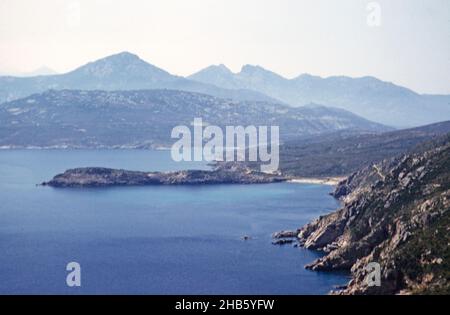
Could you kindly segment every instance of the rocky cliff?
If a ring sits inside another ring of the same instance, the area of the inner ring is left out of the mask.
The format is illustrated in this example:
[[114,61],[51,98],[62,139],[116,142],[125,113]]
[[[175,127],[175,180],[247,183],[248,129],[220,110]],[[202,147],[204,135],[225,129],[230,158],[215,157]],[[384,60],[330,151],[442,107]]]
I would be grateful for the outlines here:
[[[450,135],[415,152],[372,165],[353,174],[339,184],[332,194],[344,203],[341,208],[335,212],[321,217],[296,231],[294,238],[305,248],[325,251],[325,255],[305,267],[320,271],[340,270],[351,270],[352,280],[340,291],[334,293],[345,294],[371,294],[450,293]],[[381,269],[381,286],[368,286],[366,266],[372,262],[380,263]],[[285,239],[292,238],[292,233],[282,232],[274,235],[279,244]]]

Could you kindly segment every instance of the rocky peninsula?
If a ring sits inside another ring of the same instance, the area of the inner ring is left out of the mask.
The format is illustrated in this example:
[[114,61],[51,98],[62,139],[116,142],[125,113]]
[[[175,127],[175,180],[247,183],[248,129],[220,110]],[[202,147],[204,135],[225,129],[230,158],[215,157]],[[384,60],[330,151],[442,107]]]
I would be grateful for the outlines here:
[[47,182],[43,182],[42,185],[61,188],[66,187],[97,187],[120,186],[168,185],[189,185],[212,184],[257,184],[272,183],[286,181],[286,177],[254,171],[249,169],[244,166],[237,164],[223,163],[225,164],[218,164],[211,170],[188,170],[168,172],[151,172],[135,171],[97,167],[89,167],[70,169],[61,174],[56,175],[54,178]]

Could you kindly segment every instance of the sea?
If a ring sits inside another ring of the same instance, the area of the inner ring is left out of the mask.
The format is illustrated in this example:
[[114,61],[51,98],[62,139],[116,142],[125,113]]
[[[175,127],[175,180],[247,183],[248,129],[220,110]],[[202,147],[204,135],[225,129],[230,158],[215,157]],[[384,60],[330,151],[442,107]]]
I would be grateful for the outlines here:
[[[332,187],[318,184],[280,183],[252,185],[148,186],[140,187],[84,188],[54,188],[37,185],[70,168],[96,166],[151,171],[167,171],[185,169],[209,169],[208,164],[197,162],[174,162],[170,156],[170,151],[145,150],[0,150],[0,294],[182,294],[197,295],[220,294],[326,294],[336,286],[349,281],[349,274],[332,272],[316,272],[304,269],[304,265],[320,257],[320,252],[295,247],[291,244],[280,246],[272,245],[271,233],[281,230],[296,229],[317,217],[335,210],[340,204],[328,194]],[[73,270],[66,267],[72,262],[78,263],[80,286],[69,286],[67,279]]]

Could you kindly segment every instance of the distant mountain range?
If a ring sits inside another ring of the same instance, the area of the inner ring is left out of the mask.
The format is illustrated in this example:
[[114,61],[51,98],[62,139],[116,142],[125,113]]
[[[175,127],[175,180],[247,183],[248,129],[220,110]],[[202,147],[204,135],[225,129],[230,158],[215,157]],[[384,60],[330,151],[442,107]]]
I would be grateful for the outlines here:
[[28,77],[46,75],[52,75],[57,74],[57,72],[50,68],[46,66],[43,66],[28,72],[11,71],[0,69],[0,76],[7,76],[24,77]]
[[50,68],[46,66],[43,66],[29,72],[23,72],[19,74],[18,75],[18,76],[23,77],[44,76],[42,75],[53,75],[57,74],[57,72]]
[[[100,91],[60,90],[51,90],[40,94],[36,94],[17,100],[5,103],[0,106],[0,148],[29,147],[130,148],[140,148],[164,146],[171,144],[176,140],[170,138],[172,128],[180,124],[190,126],[195,117],[202,117],[203,123],[221,126],[232,125],[275,125],[280,126],[281,141],[301,136],[328,133],[339,130],[362,130],[376,132],[390,130],[385,126],[368,121],[345,110],[314,105],[297,108],[275,103],[251,101],[234,101],[203,94],[173,90]],[[95,72],[96,76],[107,75],[103,72]],[[92,71],[91,66],[79,71]],[[160,76],[165,77],[165,72],[159,72]]]
[[342,76],[324,78],[304,74],[292,79],[287,79],[275,73],[258,66],[245,65],[239,73],[233,73],[225,65],[211,66],[186,78],[172,75],[166,71],[148,63],[132,53],[123,52],[87,64],[65,74],[18,77],[6,76],[0,77],[0,103],[14,100],[51,89],[104,90],[168,89],[202,93],[218,97],[242,101],[262,101],[288,104],[294,106],[302,106],[312,103],[341,108],[350,111],[367,119],[391,126],[400,127],[417,126],[450,119],[450,95],[422,95],[403,87],[371,77],[353,78]]
[[287,79],[275,73],[258,66],[245,65],[239,73],[233,73],[225,65],[209,66],[187,78],[200,82],[207,82],[223,88],[232,89],[248,89],[260,92],[294,106],[302,106],[312,102],[342,108],[350,111],[370,120],[397,127],[417,126],[450,119],[450,95],[422,95],[403,87],[371,77],[353,78],[342,76],[336,76],[325,78],[304,74],[292,79]]
[[29,77],[14,77],[8,76],[0,77],[0,103],[13,100],[51,89],[61,90],[66,89],[91,90],[127,90],[150,89],[170,89],[197,92],[225,98],[229,98],[237,100],[249,100],[281,102],[256,91],[243,89],[236,89],[228,90],[207,83],[203,83],[172,75],[165,71],[144,61],[134,54],[123,52],[87,64],[65,74]]

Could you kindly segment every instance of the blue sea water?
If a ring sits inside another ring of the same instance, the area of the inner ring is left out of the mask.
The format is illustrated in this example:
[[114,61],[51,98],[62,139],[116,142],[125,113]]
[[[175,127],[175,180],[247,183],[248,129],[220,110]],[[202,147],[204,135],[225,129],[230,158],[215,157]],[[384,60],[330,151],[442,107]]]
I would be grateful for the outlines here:
[[[348,280],[347,275],[338,273],[322,273],[305,270],[303,266],[321,255],[316,252],[287,246],[271,246],[271,233],[283,229],[294,229],[321,215],[337,209],[338,204],[329,194],[329,186],[286,183],[258,185],[175,186],[124,187],[80,189],[58,189],[35,185],[69,168],[84,166],[100,166],[139,170],[170,170],[190,168],[208,168],[205,163],[178,163],[171,161],[169,151],[107,150],[0,150],[0,293],[7,294],[323,294]],[[81,264],[81,287],[67,287],[66,282],[66,264],[73,261]],[[253,239],[246,241],[240,240],[243,235],[249,235]]]

